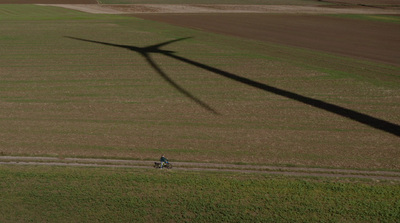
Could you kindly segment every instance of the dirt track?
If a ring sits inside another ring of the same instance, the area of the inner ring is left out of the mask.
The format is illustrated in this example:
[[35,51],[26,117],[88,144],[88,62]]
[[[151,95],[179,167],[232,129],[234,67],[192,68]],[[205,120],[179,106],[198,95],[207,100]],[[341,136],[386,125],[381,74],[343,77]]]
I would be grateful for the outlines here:
[[[379,180],[389,180],[400,181],[400,172],[380,171],[365,171],[359,170],[337,169],[311,168],[291,167],[242,165],[226,164],[200,163],[173,162],[174,170],[195,171],[208,171],[229,172],[252,173],[259,173],[280,175],[297,176],[331,177],[340,178],[359,178]],[[107,159],[73,158],[34,157],[24,157],[0,156],[0,165],[26,165],[59,166],[84,167],[96,167],[119,168],[140,168],[151,169],[154,162],[150,161],[120,160]]]

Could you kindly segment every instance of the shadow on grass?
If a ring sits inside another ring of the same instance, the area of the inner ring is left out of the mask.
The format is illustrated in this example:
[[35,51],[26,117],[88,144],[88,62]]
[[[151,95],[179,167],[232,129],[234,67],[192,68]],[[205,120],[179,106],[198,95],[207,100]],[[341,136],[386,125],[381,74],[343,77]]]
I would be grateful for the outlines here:
[[168,83],[181,93],[208,111],[216,115],[220,115],[218,112],[183,88],[172,80],[153,60],[150,56],[151,53],[158,53],[191,65],[195,66],[224,77],[264,91],[285,97],[305,104],[355,121],[400,137],[400,126],[396,124],[380,119],[355,111],[319,100],[300,95],[292,92],[277,88],[243,77],[192,60],[176,55],[174,51],[162,50],[161,47],[172,43],[188,39],[191,37],[177,39],[145,47],[140,47],[115,44],[66,36],[67,38],[94,43],[123,48],[134,51],[142,55],[153,69]]
[[161,47],[169,44],[175,42],[184,40],[189,38],[177,39],[158,44],[145,47],[138,47],[125,45],[121,45],[115,44],[84,39],[65,36],[68,38],[83,41],[101,44],[116,47],[124,48],[138,53],[144,57],[148,63],[164,80],[178,91],[208,111],[216,115],[219,115],[219,113],[211,107],[199,99],[183,88],[170,78],[155,62],[150,56],[151,53],[157,53],[167,55],[171,55],[175,52],[158,49]]

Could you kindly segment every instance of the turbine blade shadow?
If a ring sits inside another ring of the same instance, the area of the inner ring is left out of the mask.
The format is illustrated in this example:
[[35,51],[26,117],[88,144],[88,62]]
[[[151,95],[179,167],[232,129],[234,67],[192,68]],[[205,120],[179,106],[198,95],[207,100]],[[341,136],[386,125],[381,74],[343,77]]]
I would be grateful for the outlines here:
[[400,126],[396,124],[380,119],[355,111],[319,100],[300,95],[295,93],[277,88],[258,82],[215,68],[186,58],[171,54],[163,53],[165,55],[178,60],[195,66],[227,78],[247,85],[255,88],[291,99],[335,114],[358,122],[366,125],[392,134],[396,136],[400,137]]
[[131,47],[131,46],[115,44],[105,42],[90,40],[84,39],[73,37],[68,36],[64,36],[64,37],[76,40],[83,41],[87,42],[100,44],[116,47],[124,48],[132,50],[132,48],[136,48],[135,47]]
[[205,109],[214,114],[218,114],[217,112],[205,103],[195,97],[176,83],[164,73],[150,57],[148,53],[158,53],[175,59],[188,64],[195,66],[224,77],[244,84],[261,90],[288,98],[311,106],[352,120],[366,125],[376,129],[381,130],[394,135],[400,137],[400,126],[396,124],[355,111],[336,105],[319,100],[304,96],[288,91],[274,87],[239,76],[189,59],[175,55],[172,51],[161,50],[159,48],[174,42],[185,40],[191,37],[177,39],[145,47],[139,47],[114,44],[104,42],[89,40],[73,37],[66,36],[67,38],[106,45],[115,47],[119,47],[131,50],[140,53],[154,70],[167,82],[181,93]]
[[208,105],[197,98],[183,88],[175,82],[164,72],[161,69],[151,58],[149,55],[146,55],[144,56],[149,64],[164,80],[182,94],[184,95],[205,109],[212,113],[216,115],[220,115],[220,114]]
[[114,47],[118,47],[123,48],[134,51],[142,55],[153,69],[169,84],[173,87],[179,92],[184,95],[203,108],[215,115],[220,115],[218,112],[204,102],[197,98],[189,92],[183,88],[175,82],[164,72],[161,69],[151,58],[149,54],[152,53],[157,53],[165,55],[169,55],[174,52],[158,49],[161,47],[175,42],[180,41],[191,38],[191,37],[182,38],[168,41],[158,44],[153,45],[146,47],[139,47],[123,45],[115,44],[104,42],[84,39],[75,37],[65,36],[66,38],[93,43],[105,45]]
[[193,37],[184,37],[186,38],[181,38],[173,40],[168,41],[158,44],[152,45],[145,48],[149,49],[158,49],[163,46],[176,42],[181,41],[192,38]]

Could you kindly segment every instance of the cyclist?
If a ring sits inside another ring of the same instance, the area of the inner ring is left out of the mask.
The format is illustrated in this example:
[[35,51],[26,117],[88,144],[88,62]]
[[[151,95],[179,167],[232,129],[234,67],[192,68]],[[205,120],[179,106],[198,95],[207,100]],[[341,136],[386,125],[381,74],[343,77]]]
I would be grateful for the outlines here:
[[168,159],[163,155],[165,154],[163,154],[160,159],[161,165],[160,163],[160,168],[163,168],[164,164],[168,163]]

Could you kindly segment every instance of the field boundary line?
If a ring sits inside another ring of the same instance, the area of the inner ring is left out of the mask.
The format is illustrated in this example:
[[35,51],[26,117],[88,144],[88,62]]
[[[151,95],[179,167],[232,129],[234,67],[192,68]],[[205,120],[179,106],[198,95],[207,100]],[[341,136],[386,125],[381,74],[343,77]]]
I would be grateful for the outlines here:
[[[393,180],[400,181],[400,171],[377,171],[341,169],[316,168],[296,167],[271,166],[255,165],[220,164],[216,163],[176,162],[170,162],[175,166],[173,170],[196,171],[236,172],[243,173],[258,173],[279,175],[296,176],[326,177],[347,178],[360,178],[382,180]],[[155,161],[130,160],[114,159],[80,158],[68,158],[46,157],[11,156],[10,156],[0,156],[0,165],[25,165],[48,166],[59,166],[82,167],[95,167],[118,168],[133,168],[152,169]]]
[[283,13],[288,14],[400,14],[400,10],[385,8],[374,8],[362,6],[354,7],[325,7],[309,5],[302,6],[300,5],[254,5],[208,4],[35,4],[42,6],[48,6],[59,7],[95,14],[140,14],[144,13],[149,14],[168,13],[172,14],[177,13],[250,13],[277,14]]

